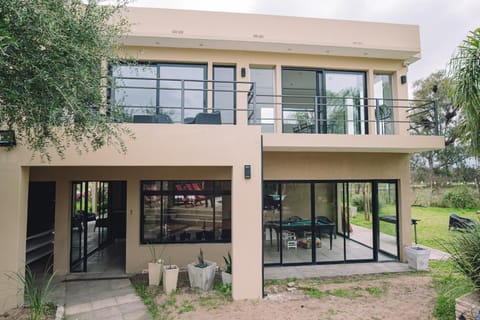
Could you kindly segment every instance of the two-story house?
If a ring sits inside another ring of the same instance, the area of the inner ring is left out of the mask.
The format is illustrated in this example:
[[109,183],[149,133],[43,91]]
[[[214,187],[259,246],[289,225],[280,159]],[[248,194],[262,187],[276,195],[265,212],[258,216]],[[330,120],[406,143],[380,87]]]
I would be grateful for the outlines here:
[[[418,26],[263,15],[142,8],[130,8],[126,14],[131,24],[131,32],[124,37],[125,63],[108,66],[112,80],[106,94],[119,126],[127,126],[135,135],[135,140],[126,140],[128,151],[124,155],[111,148],[79,155],[73,150],[68,151],[65,158],[43,163],[20,144],[11,150],[0,148],[0,253],[0,311],[17,304],[17,288],[2,274],[21,269],[50,252],[54,253],[53,266],[58,275],[79,272],[113,271],[135,273],[146,268],[152,244],[166,261],[184,267],[195,260],[201,247],[207,259],[222,263],[222,257],[231,251],[233,259],[233,298],[261,298],[263,268],[272,265],[360,262],[404,261],[402,247],[411,244],[409,161],[410,153],[443,148],[443,139],[436,130],[434,101],[408,101],[407,86],[407,66],[421,57]],[[51,236],[54,230],[54,244],[40,239]]]

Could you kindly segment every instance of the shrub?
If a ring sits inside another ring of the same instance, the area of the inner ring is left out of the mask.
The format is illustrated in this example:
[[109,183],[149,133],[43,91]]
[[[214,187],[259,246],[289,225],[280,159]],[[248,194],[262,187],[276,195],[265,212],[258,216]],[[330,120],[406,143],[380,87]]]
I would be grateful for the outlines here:
[[446,207],[461,208],[475,208],[478,204],[476,192],[471,188],[465,185],[454,188],[450,191],[445,194],[443,201]]
[[451,259],[455,268],[470,279],[475,290],[480,291],[480,223],[477,221],[473,228],[461,233],[454,234],[452,238],[444,243],[443,245],[447,252],[451,254]]
[[19,282],[24,289],[24,294],[28,303],[29,311],[29,320],[39,320],[42,316],[46,316],[50,305],[47,299],[53,288],[52,283],[55,273],[50,273],[50,268],[45,269],[44,272],[37,276],[27,265],[25,273],[17,272],[12,275],[8,275],[8,277]]

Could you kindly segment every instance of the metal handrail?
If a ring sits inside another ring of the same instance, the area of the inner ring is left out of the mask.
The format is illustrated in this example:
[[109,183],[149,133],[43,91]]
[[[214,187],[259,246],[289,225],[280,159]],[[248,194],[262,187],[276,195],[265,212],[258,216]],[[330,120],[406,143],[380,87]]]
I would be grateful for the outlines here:
[[[191,111],[206,112],[218,111],[223,112],[231,112],[234,123],[238,112],[247,112],[247,120],[250,125],[283,125],[283,132],[293,132],[293,125],[303,126],[305,122],[311,126],[309,133],[377,134],[399,134],[392,131],[396,125],[400,125],[412,134],[438,135],[438,115],[436,103],[430,100],[410,99],[373,98],[354,96],[338,96],[270,95],[258,94],[254,82],[242,81],[206,80],[161,78],[157,77],[123,77],[113,76],[109,89],[110,109],[118,111],[122,111],[126,116],[155,114],[166,112],[176,116],[176,122],[183,122]],[[121,101],[128,99],[128,90],[153,90],[152,100],[146,104],[126,104]],[[227,104],[218,103],[216,93],[232,94]],[[120,83],[124,81],[152,81],[152,86],[141,84],[137,86],[131,83]],[[189,105],[189,94],[202,93],[202,97]],[[180,92],[168,101],[162,101],[163,96],[170,92]],[[272,116],[266,116],[258,112],[263,109],[270,109]],[[245,108],[237,105],[238,98],[243,99]],[[374,123],[375,133],[369,132],[370,123]],[[281,109],[280,117],[275,117],[275,110]],[[176,86],[166,86],[164,82],[173,82]],[[245,97],[237,96],[245,93]]]

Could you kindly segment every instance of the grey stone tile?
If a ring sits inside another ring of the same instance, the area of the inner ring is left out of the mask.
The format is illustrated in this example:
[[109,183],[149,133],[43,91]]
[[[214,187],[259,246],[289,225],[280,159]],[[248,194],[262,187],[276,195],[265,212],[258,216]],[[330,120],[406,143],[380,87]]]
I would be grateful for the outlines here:
[[123,315],[123,319],[126,320],[151,320],[152,318],[151,316],[146,310],[142,312],[141,310],[129,313]]
[[102,299],[94,301],[92,301],[92,308],[95,310],[109,307],[116,306],[117,304],[117,302],[115,298],[113,297],[110,298]]
[[145,312],[147,312],[147,309],[143,302],[139,301],[138,302],[126,303],[127,304],[118,305],[117,307],[119,311],[123,314],[140,311]]
[[118,304],[123,304],[125,303],[138,302],[142,300],[134,293],[128,293],[130,294],[120,295],[115,297],[116,300]]
[[80,314],[85,312],[89,312],[93,310],[91,303],[82,303],[80,304],[66,305],[65,308],[65,312],[67,316],[69,315]]

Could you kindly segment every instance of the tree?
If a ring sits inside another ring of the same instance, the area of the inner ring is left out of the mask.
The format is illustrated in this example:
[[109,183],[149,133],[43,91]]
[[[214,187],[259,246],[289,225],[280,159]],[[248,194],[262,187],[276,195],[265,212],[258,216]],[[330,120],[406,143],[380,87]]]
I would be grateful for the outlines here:
[[480,27],[474,31],[470,32],[467,37],[459,47],[456,53],[450,61],[449,68],[449,74],[452,84],[451,96],[455,104],[460,106],[465,118],[461,127],[463,134],[463,141],[470,143],[472,155],[480,156]]
[[[459,124],[462,120],[462,115],[459,111],[459,106],[454,104],[448,95],[451,88],[451,82],[444,69],[431,74],[425,79],[417,80],[413,85],[415,90],[414,95],[415,99],[424,101],[431,99],[437,100],[437,108],[439,133],[445,136],[445,149],[425,152],[416,154],[412,157],[411,164],[412,171],[415,180],[420,181],[427,180],[429,184],[432,192],[436,180],[444,179],[449,181],[452,177],[452,169],[463,165],[468,156],[466,149],[460,142],[461,133],[459,130]],[[419,116],[414,117],[416,129],[422,132],[432,133],[433,128],[429,125],[435,121],[433,112],[428,104],[424,110],[420,107]],[[426,105],[423,101],[421,105]]]
[[0,128],[14,130],[17,140],[42,156],[50,158],[52,147],[62,158],[67,147],[73,146],[79,151],[97,150],[105,145],[113,145],[124,151],[123,135],[130,133],[124,127],[114,124],[111,120],[114,116],[108,107],[104,86],[108,84],[106,62],[113,63],[119,60],[121,37],[126,31],[127,25],[119,13],[126,3],[118,3],[113,6],[102,6],[93,0],[84,3],[80,0],[1,0],[0,5]]

